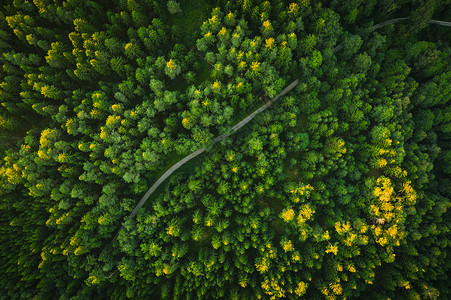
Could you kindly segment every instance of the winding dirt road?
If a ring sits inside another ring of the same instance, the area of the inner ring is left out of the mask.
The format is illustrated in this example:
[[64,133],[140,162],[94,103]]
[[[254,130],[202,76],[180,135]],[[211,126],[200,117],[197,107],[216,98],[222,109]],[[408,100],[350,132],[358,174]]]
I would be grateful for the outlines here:
[[[148,199],[161,183],[175,171],[183,165],[206,150],[206,148],[202,148],[193,152],[182,159],[175,164],[164,173],[152,186],[146,193],[142,198],[134,209],[129,216],[134,217],[137,213],[139,209],[143,206]],[[232,128],[232,133],[219,136],[214,139],[214,144],[228,137],[234,133],[249,122],[258,114],[265,110],[274,102],[278,99],[283,96],[294,88],[299,83],[299,79],[296,79],[281,92],[272,99],[245,118],[234,126]],[[385,26],[396,23],[396,22],[408,19],[409,18],[399,18],[393,19],[377,24],[373,26],[373,30],[379,29]],[[429,24],[436,24],[444,26],[451,26],[451,22],[442,21],[436,20],[429,20]],[[344,48],[344,42],[333,49],[334,53],[339,51]]]
[[[147,200],[165,179],[171,175],[175,171],[183,165],[206,150],[206,148],[202,148],[195,151],[188,155],[184,158],[179,161],[170,168],[158,179],[146,193],[131,213],[129,217],[134,217],[137,213],[140,208],[145,204]],[[241,121],[232,127],[232,132],[229,134],[221,135],[214,139],[214,144],[228,137],[233,134],[238,130],[249,122],[257,115],[265,110],[275,101],[286,94],[290,91],[299,83],[299,79],[296,79],[281,92],[272,99],[249,115]]]

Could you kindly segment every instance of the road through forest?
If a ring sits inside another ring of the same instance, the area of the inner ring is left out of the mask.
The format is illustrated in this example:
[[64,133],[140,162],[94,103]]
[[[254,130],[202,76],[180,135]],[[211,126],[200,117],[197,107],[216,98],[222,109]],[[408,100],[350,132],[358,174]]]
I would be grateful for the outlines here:
[[[182,159],[176,163],[163,174],[152,186],[142,198],[130,215],[130,217],[134,217],[137,213],[139,209],[144,205],[147,200],[163,181],[168,177],[175,171],[183,165],[206,150],[206,148],[202,148],[193,152]],[[232,132],[229,134],[221,135],[214,139],[214,144],[228,137],[234,133],[249,122],[258,114],[262,112],[268,108],[271,104],[279,98],[283,96],[290,91],[299,83],[299,79],[296,79],[281,92],[272,99],[249,115],[241,121],[232,127]]]
[[[176,163],[163,174],[151,187],[142,198],[128,217],[134,217],[137,213],[140,208],[145,204],[148,199],[158,187],[161,183],[175,171],[183,165],[206,150],[206,148],[202,148],[193,152],[182,159]],[[274,102],[278,99],[283,96],[290,91],[299,83],[299,79],[297,79],[290,84],[279,94],[238,123],[232,127],[232,133],[219,136],[214,139],[214,144],[226,138],[234,133],[253,119],[256,115],[260,113],[266,109]],[[381,28],[388,25],[396,23],[396,22],[408,19],[409,18],[398,18],[382,22],[373,26],[373,30]],[[436,20],[429,20],[429,24],[437,24],[443,26],[451,26],[451,22],[442,21]],[[333,49],[334,53],[339,51],[344,48],[344,42]]]
[[[140,209],[159,186],[168,177],[175,171],[183,165],[206,150],[206,148],[202,148],[193,152],[173,165],[159,178],[146,193],[139,202],[129,216],[130,217],[134,217]],[[299,83],[299,79],[297,79],[290,84],[280,93],[252,113],[234,126],[232,126],[232,133],[219,136],[214,139],[214,144],[226,138],[234,133],[254,118],[258,114],[268,108],[271,104],[294,88]],[[388,25],[393,24],[399,21],[407,19],[408,18],[397,18],[380,23],[373,26],[373,31]],[[429,24],[437,24],[443,26],[451,26],[451,22],[435,20],[430,20]],[[344,42],[333,49],[334,54],[344,48]],[[111,273],[108,277],[109,279],[118,269]],[[113,239],[117,238],[118,232]]]

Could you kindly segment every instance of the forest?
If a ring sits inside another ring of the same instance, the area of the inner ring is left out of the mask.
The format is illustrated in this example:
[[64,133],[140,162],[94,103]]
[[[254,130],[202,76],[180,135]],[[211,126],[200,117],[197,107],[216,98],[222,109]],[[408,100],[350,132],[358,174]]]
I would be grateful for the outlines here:
[[0,5],[0,231],[0,299],[451,299],[451,0],[64,0],[9,0]]

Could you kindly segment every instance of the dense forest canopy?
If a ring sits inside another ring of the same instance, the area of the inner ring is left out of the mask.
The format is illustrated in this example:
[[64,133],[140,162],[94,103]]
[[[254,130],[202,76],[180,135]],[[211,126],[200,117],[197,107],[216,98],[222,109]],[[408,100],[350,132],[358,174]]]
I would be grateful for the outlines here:
[[[451,298],[450,273],[451,119],[451,0],[321,0],[228,0],[110,0],[90,1],[14,0],[0,7],[0,210],[0,299],[167,299],[282,299],[446,299]],[[140,199],[165,172],[169,177],[139,206]],[[168,170],[193,152],[197,155],[174,172]],[[293,82],[294,87],[285,95],[272,99]],[[259,112],[253,119],[240,126],[253,112]],[[273,99],[269,108],[256,111]]]

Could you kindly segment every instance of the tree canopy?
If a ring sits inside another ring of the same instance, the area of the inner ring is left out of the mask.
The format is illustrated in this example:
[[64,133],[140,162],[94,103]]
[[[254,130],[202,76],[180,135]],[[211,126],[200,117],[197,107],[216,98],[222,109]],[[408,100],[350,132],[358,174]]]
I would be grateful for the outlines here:
[[[234,0],[225,1],[71,0],[64,2],[15,0],[0,7],[0,210],[0,299],[87,299],[108,298],[157,299],[277,299],[330,299],[353,298],[384,299],[446,299],[450,297],[450,269],[451,105],[451,29],[429,20],[451,21],[449,0],[423,1],[326,1]],[[133,210],[152,185],[182,159],[202,148],[206,149],[169,176],[134,215]],[[237,131],[234,126],[273,99],[296,79],[300,83]]]

